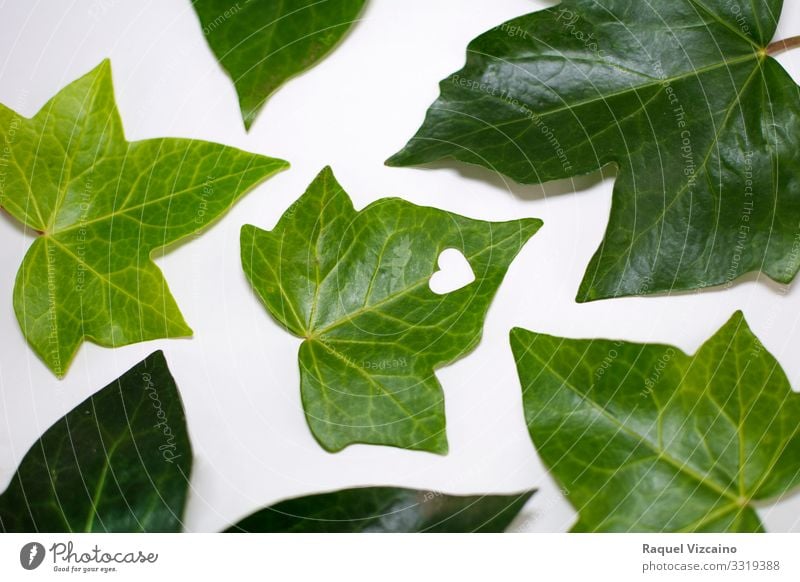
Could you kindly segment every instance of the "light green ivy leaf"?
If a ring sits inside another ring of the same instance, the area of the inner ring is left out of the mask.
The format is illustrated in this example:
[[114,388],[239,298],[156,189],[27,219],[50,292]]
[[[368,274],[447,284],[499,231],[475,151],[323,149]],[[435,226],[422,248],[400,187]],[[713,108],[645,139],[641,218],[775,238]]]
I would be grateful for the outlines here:
[[0,136],[4,144],[0,166],[0,206],[38,236],[23,261],[14,290],[14,309],[24,334],[31,346],[57,376],[62,377],[84,339],[103,346],[115,347],[152,339],[188,336],[192,333],[151,256],[155,251],[200,231],[228,210],[235,201],[267,177],[288,166],[286,162],[203,141],[165,138],[127,143],[115,103],[109,62],[105,62],[61,91],[29,120],[0,104]]
[[[358,213],[332,173],[326,168],[270,232],[246,225],[242,230],[241,249],[244,272],[272,316],[293,334],[303,339],[299,353],[302,401],[311,431],[324,448],[334,452],[354,443],[382,444],[441,453],[447,452],[443,395],[433,370],[463,356],[479,342],[486,313],[512,259],[542,224],[539,220],[529,219],[500,223],[483,222],[392,198],[379,200]],[[436,295],[428,286],[441,252],[451,247],[460,251],[471,265],[476,281],[451,293]]]
[[233,3],[228,0],[194,0],[193,5],[201,22],[203,33],[216,57],[235,84],[245,125],[249,130],[270,95],[289,79],[314,65],[334,48],[358,19],[367,0],[245,0]]
[[778,363],[752,333],[739,312],[691,357],[670,346],[601,340],[571,340],[515,329],[510,337],[522,385],[526,420],[537,451],[557,481],[562,485],[580,516],[573,531],[674,532],[760,532],[764,528],[755,510],[757,502],[782,496],[800,484],[800,395],[794,393]]

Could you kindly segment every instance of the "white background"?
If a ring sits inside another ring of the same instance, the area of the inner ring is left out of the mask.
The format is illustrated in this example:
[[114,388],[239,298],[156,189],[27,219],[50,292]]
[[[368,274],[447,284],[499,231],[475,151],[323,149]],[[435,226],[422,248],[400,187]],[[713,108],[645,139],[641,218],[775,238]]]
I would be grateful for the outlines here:
[[[210,140],[289,160],[293,167],[254,190],[202,237],[177,248],[158,261],[195,336],[189,340],[163,340],[111,350],[84,344],[64,381],[58,381],[26,345],[12,310],[12,283],[31,240],[7,217],[0,217],[0,485],[9,481],[26,450],[55,420],[158,348],[163,349],[183,396],[196,457],[186,526],[190,531],[216,531],[253,510],[286,497],[356,485],[394,484],[461,493],[513,492],[532,487],[540,488],[515,525],[523,531],[565,531],[576,517],[537,457],[524,426],[520,389],[507,339],[513,325],[567,337],[603,337],[671,343],[691,353],[740,308],[759,337],[782,363],[794,386],[800,387],[800,288],[785,290],[752,276],[727,291],[715,290],[670,297],[631,298],[580,305],[573,301],[583,272],[605,231],[614,178],[593,177],[529,187],[515,186],[482,170],[441,164],[435,169],[391,169],[382,164],[412,136],[438,91],[438,81],[463,65],[467,41],[505,20],[552,4],[527,0],[370,0],[363,18],[339,48],[315,68],[288,83],[271,98],[248,135],[243,128],[234,89],[207,46],[189,0],[0,0],[0,102],[30,117],[56,92],[110,56],[119,108],[129,140],[168,136]],[[377,446],[352,446],[339,454],[328,454],[312,439],[301,410],[296,354],[300,341],[278,328],[250,290],[239,263],[239,227],[247,222],[270,229],[322,167],[329,164],[359,208],[380,197],[395,196],[485,220],[505,220],[533,216],[546,222],[512,265],[488,315],[483,342],[472,354],[437,373],[445,389],[450,454],[446,457]],[[759,510],[772,531],[800,531],[800,495]],[[800,5],[787,1],[778,37],[800,34]],[[800,51],[778,58],[800,79]]]

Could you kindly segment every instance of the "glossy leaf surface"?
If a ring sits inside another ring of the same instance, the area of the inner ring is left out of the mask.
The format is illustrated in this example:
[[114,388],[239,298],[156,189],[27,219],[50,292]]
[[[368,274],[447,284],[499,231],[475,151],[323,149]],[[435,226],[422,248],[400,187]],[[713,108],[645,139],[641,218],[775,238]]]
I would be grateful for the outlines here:
[[180,397],[162,352],[155,352],[118,379],[79,405],[46,431],[27,453],[6,491],[0,497],[0,531],[11,532],[180,532],[192,463],[192,452]]
[[582,175],[611,164],[619,168],[606,235],[587,269],[577,297],[579,301],[699,288],[729,283],[746,273],[760,271],[779,282],[791,282],[800,267],[795,247],[800,225],[800,97],[796,83],[766,51],[782,9],[782,0],[760,0],[732,3],[727,0],[566,0],[555,7],[521,17],[490,30],[470,43],[465,67],[440,83],[440,94],[415,137],[387,163],[403,167],[451,157],[502,173],[521,183],[538,183]]

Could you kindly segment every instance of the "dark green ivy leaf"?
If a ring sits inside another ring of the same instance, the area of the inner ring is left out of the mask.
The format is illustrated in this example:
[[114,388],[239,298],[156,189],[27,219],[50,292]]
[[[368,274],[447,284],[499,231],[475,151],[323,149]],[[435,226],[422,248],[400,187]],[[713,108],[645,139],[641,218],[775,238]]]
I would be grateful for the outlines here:
[[228,0],[194,0],[193,5],[200,19],[204,34],[212,50],[235,84],[245,125],[249,129],[269,96],[290,78],[311,67],[332,50],[356,21],[367,0],[249,0],[233,3]]
[[288,166],[286,162],[211,143],[187,139],[153,139],[127,143],[114,99],[110,64],[106,62],[60,91],[30,120],[0,105],[0,138],[4,142],[0,158],[0,207],[40,235],[28,251],[17,277],[14,292],[14,308],[24,334],[31,346],[57,376],[62,377],[84,339],[103,346],[115,347],[158,338],[188,336],[192,333],[151,256],[155,251],[195,233],[222,215],[234,202],[267,177]]
[[[313,434],[324,448],[334,452],[354,443],[382,444],[443,453],[447,451],[443,395],[433,370],[463,356],[479,342],[486,313],[512,259],[542,223],[534,218],[497,224],[473,220],[436,209],[420,207],[396,198],[379,200],[358,213],[330,171],[326,168],[270,232],[246,225],[241,234],[242,263],[249,281],[273,317],[292,333],[303,339],[299,355],[303,406]],[[428,287],[441,252],[450,247],[462,251],[477,278],[470,285],[440,296]]]
[[[192,463],[192,451],[180,397],[162,352],[156,352],[59,420],[30,448],[7,490],[0,497],[0,531],[10,533],[63,532],[180,532],[183,528],[183,517]],[[515,495],[451,496],[437,492],[388,487],[373,487],[338,491],[288,500],[257,512],[229,528],[228,532],[503,532],[534,492]]]
[[739,312],[692,357],[670,346],[615,341],[562,339],[515,328],[510,337],[522,384],[526,419],[535,446],[550,471],[562,485],[580,515],[574,531],[693,532],[758,532],[764,529],[754,507],[756,502],[784,495],[800,482],[800,395],[794,393],[778,363],[752,333]]
[[0,497],[0,530],[8,532],[180,532],[182,521],[192,463],[192,452],[180,397],[162,352],[155,352],[111,384],[79,405],[50,428],[32,447],[23,460],[9,487]]
[[499,533],[505,530],[534,492],[530,491],[518,495],[500,496],[452,496],[436,492],[387,487],[370,487],[343,490],[287,500],[252,514],[227,530],[227,532],[252,532],[256,533],[287,532],[312,533],[358,533],[362,532],[401,533],[431,532],[436,533],[462,533],[466,532]]
[[770,54],[784,45],[769,46],[782,8],[782,0],[731,2],[727,0],[566,0],[558,6],[509,21],[470,42],[466,66],[440,84],[441,92],[415,137],[387,163],[401,167],[450,157],[500,172],[521,183],[538,183],[588,173],[613,163],[619,168],[607,234],[588,268],[578,294],[578,301],[697,288],[728,283],[748,272],[760,271],[785,284],[794,278],[800,265],[796,244],[800,223],[800,102],[797,85]]

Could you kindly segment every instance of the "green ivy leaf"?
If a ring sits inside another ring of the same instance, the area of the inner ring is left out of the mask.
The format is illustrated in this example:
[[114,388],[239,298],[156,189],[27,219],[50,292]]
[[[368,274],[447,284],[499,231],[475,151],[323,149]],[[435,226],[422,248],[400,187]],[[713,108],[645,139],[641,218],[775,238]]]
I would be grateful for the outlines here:
[[727,283],[748,272],[760,271],[785,284],[796,276],[800,263],[795,247],[800,223],[800,102],[796,83],[768,53],[787,48],[781,42],[769,47],[782,7],[782,0],[757,0],[732,4],[726,0],[655,0],[633,3],[627,0],[566,0],[558,6],[512,20],[480,36],[469,44],[466,67],[440,83],[441,93],[414,139],[386,163],[402,167],[450,157],[498,171],[521,183],[538,183],[588,173],[613,163],[619,168],[607,233],[586,272],[578,294],[579,301],[698,288]]
[[180,397],[162,353],[157,351],[99,392],[76,407],[50,428],[29,450],[7,490],[0,497],[0,530],[6,532],[177,532],[182,529],[182,520],[192,462],[192,452]]
[[269,96],[290,78],[311,67],[333,49],[356,21],[366,2],[362,0],[254,0],[232,3],[228,0],[194,0],[193,5],[200,19],[204,34],[217,59],[235,83],[245,127],[249,129]]
[[692,357],[670,346],[598,340],[571,340],[515,329],[510,337],[522,384],[526,421],[539,454],[580,514],[574,531],[757,532],[764,529],[755,511],[755,502],[781,496],[800,483],[800,395],[794,393],[778,363],[752,333],[739,312]]
[[265,533],[281,532],[304,533],[418,533],[461,533],[466,532],[499,533],[505,530],[535,491],[510,496],[452,496],[437,492],[388,487],[370,487],[343,490],[287,500],[252,514],[228,529],[228,533],[244,532]]
[[[14,533],[53,532],[179,532],[183,530],[184,514],[193,457],[183,406],[162,351],[151,355],[98,393],[84,401],[46,431],[25,456],[9,487],[0,497],[0,532]],[[515,495],[451,496],[437,492],[388,487],[373,487],[345,490],[291,499],[258,511],[229,528],[228,532],[503,532],[535,491]]]
[[[442,453],[447,452],[443,395],[433,370],[464,355],[478,343],[487,309],[511,261],[542,223],[534,219],[497,223],[480,222],[436,209],[419,207],[399,199],[383,199],[358,212],[327,167],[269,233],[250,225],[242,228],[241,247],[243,268],[253,287],[273,317],[294,335],[304,339],[299,352],[302,400],[311,431],[324,448],[334,452],[354,443],[382,444]],[[461,251],[472,267],[476,280],[468,286],[441,296],[428,288],[440,253],[449,247]]]
[[0,104],[0,135],[4,143],[1,160],[0,205],[24,225],[40,234],[25,257],[14,288],[14,309],[28,342],[56,375],[62,377],[85,338],[101,346],[114,347],[152,339],[192,335],[161,273],[150,257],[157,250],[197,232],[223,214],[236,200],[267,177],[288,166],[285,162],[210,143],[187,139],[156,139],[127,143],[114,99],[110,65],[106,62],[62,90],[29,120]]

